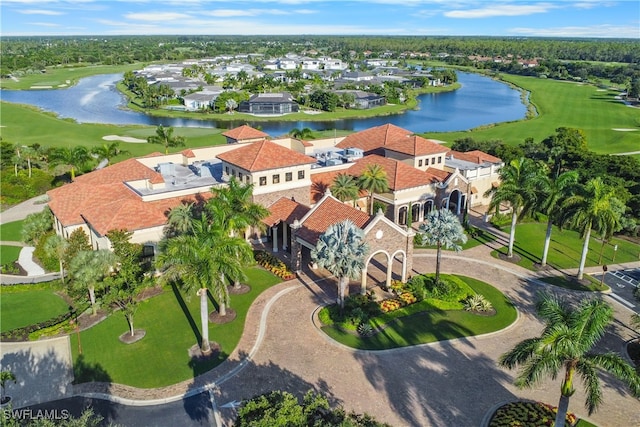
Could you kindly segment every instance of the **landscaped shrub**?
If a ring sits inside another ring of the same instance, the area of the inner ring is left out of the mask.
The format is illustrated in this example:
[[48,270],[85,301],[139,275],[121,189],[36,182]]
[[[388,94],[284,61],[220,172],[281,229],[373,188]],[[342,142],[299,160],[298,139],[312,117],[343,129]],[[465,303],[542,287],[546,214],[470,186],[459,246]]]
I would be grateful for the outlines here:
[[387,299],[381,301],[379,305],[382,312],[386,313],[397,310],[403,307],[416,303],[418,300],[411,292],[405,291],[400,294],[397,298]]
[[55,231],[52,230],[39,239],[34,251],[33,256],[40,264],[46,271],[59,271],[59,261],[54,257],[48,256],[46,251],[44,250],[45,244],[47,240],[50,236],[55,235]]
[[468,297],[464,300],[464,307],[466,311],[486,312],[493,309],[491,302],[486,299],[483,295],[479,294],[475,294]]
[[374,331],[372,326],[368,323],[362,323],[358,326],[357,330],[360,336],[365,337],[369,337],[373,335]]
[[503,214],[495,214],[491,217],[490,222],[495,228],[500,229],[504,227],[510,226],[511,222],[511,215]]
[[[553,426],[555,419],[557,408],[547,404],[539,402],[525,402],[521,401],[508,403],[497,409],[490,422],[488,427],[494,427],[531,426]],[[565,427],[571,427],[576,423],[577,419],[574,414],[568,413],[566,419]]]
[[284,280],[291,280],[295,278],[295,276],[282,261],[273,255],[267,252],[263,251],[255,251],[254,256],[257,263],[266,269]]
[[416,295],[422,296],[422,298],[434,298],[452,302],[457,302],[462,301],[470,295],[474,294],[473,290],[463,281],[452,275],[442,275],[437,283],[432,275],[421,275],[412,277],[406,288],[410,290]]

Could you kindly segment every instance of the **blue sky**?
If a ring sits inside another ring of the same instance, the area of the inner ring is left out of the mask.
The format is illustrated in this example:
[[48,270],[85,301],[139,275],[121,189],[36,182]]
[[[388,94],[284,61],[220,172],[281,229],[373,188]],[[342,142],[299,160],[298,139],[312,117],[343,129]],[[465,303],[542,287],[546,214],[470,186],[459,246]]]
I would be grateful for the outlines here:
[[615,37],[640,39],[640,0],[555,0],[541,1],[507,0],[482,1],[476,0],[366,0],[360,1],[274,0],[55,0],[0,0],[1,27],[0,36],[36,35],[151,35],[155,34],[248,35],[264,34],[281,35],[301,34],[334,35],[458,35],[544,37]]

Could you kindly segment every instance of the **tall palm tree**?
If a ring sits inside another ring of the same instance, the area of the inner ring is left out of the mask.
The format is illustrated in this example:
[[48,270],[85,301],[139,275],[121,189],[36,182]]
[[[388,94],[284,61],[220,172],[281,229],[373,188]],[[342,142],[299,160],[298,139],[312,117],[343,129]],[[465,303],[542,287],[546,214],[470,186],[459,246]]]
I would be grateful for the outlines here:
[[181,203],[181,204],[171,209],[168,214],[168,229],[164,232],[171,236],[188,233],[192,230],[193,218],[193,203]]
[[209,340],[208,325],[208,308],[207,291],[211,291],[217,298],[221,316],[226,315],[226,308],[229,298],[225,278],[240,279],[244,277],[243,268],[253,260],[253,255],[251,247],[244,239],[230,236],[228,230],[218,227],[216,223],[211,221],[205,211],[201,217],[193,222],[193,228],[191,232],[186,234],[181,234],[163,241],[161,245],[161,252],[157,258],[158,265],[165,271],[161,281],[177,282],[188,295],[195,291],[200,298],[202,338],[201,349],[204,354],[211,352]]
[[156,129],[156,134],[148,137],[147,139],[147,143],[160,144],[164,145],[165,149],[165,154],[168,154],[169,147],[180,147],[185,145],[186,141],[184,137],[180,136],[173,136],[174,129],[172,127],[164,128],[163,125],[158,125]]
[[540,337],[525,339],[500,357],[499,361],[501,365],[510,369],[520,365],[522,369],[516,378],[515,384],[519,387],[533,387],[544,375],[550,375],[554,380],[564,367],[564,374],[555,425],[560,426],[564,425],[570,397],[574,392],[574,378],[577,373],[581,379],[587,391],[585,405],[590,415],[594,412],[602,401],[601,387],[598,372],[603,371],[612,374],[629,386],[634,395],[640,395],[640,378],[632,366],[615,353],[592,353],[592,348],[603,336],[607,327],[613,318],[613,309],[601,299],[582,299],[578,305],[573,307],[559,297],[543,293],[535,305],[538,313],[546,325]]
[[440,281],[440,276],[441,254],[443,245],[447,249],[452,249],[458,252],[463,248],[457,242],[466,243],[467,237],[463,228],[457,216],[447,209],[430,211],[424,222],[419,228],[419,234],[422,241],[422,245],[436,245],[437,249],[436,266],[435,279],[436,283]]
[[620,228],[620,221],[624,208],[623,203],[615,197],[616,191],[613,187],[604,184],[599,176],[588,181],[586,185],[579,188],[576,194],[566,199],[561,223],[567,223],[581,232],[584,241],[577,279],[581,280],[584,274],[584,270],[592,228],[603,235],[607,235]]
[[343,173],[340,173],[335,177],[331,187],[331,193],[342,202],[349,200],[353,201],[355,207],[355,201],[358,199],[359,191],[358,183],[355,177],[351,175]]
[[75,170],[80,170],[92,160],[88,149],[83,146],[76,146],[74,147],[68,147],[56,148],[51,151],[49,158],[51,165],[64,165],[70,167],[70,171],[71,181],[75,180]]
[[373,205],[374,193],[384,192],[388,190],[388,180],[386,172],[379,164],[369,164],[359,178],[359,183],[360,187],[369,192],[369,199],[370,213],[372,216],[374,207]]
[[361,276],[365,263],[365,258],[369,250],[368,244],[364,240],[364,232],[348,219],[330,226],[319,238],[315,247],[311,252],[311,259],[319,266],[326,269],[338,279],[338,301],[341,307],[344,307],[345,292],[349,279],[356,280]]
[[504,166],[500,171],[501,184],[497,187],[493,187],[485,193],[485,196],[493,196],[489,205],[489,210],[496,209],[503,203],[508,202],[512,209],[512,216],[507,257],[509,258],[513,257],[513,247],[515,240],[516,225],[519,217],[531,212],[536,203],[537,189],[543,176],[542,170],[538,164],[532,160],[527,158],[513,159],[509,164]]
[[215,213],[212,219],[221,223],[221,226],[229,230],[232,235],[239,234],[244,234],[250,228],[257,228],[263,231],[265,226],[261,221],[269,215],[269,210],[257,203],[253,202],[253,184],[242,183],[234,177],[231,177],[227,186],[214,187],[211,189],[213,196],[207,204],[207,208],[211,213]]
[[59,266],[62,284],[64,285],[65,281],[65,255],[69,246],[68,241],[62,237],[56,234],[54,234],[47,238],[44,245],[44,251],[48,256],[57,258],[59,262]]
[[88,291],[93,315],[97,315],[96,293],[96,289],[101,287],[105,278],[115,270],[117,263],[117,257],[109,250],[104,249],[100,250],[79,251],[70,262],[69,273],[73,280],[73,286],[79,289]]
[[572,193],[578,181],[578,175],[577,171],[567,171],[558,175],[554,179],[547,175],[541,180],[541,190],[542,196],[539,208],[548,218],[543,253],[541,263],[542,266],[546,266],[551,237],[553,223],[555,218],[557,218],[564,202]]

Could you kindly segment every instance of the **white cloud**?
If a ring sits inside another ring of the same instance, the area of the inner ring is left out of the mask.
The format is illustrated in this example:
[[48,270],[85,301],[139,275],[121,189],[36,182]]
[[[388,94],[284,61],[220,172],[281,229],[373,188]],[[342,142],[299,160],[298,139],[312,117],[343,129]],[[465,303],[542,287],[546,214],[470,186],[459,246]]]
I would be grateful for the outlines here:
[[56,11],[41,9],[26,9],[24,10],[18,10],[17,12],[22,14],[31,15],[42,15],[55,16],[62,15],[65,13]]
[[173,20],[184,20],[190,18],[190,15],[181,13],[173,12],[144,12],[142,13],[128,13],[124,15],[125,18],[138,21],[163,21],[168,23]]
[[44,22],[29,22],[28,24],[30,25],[46,27],[60,27],[60,25],[59,24]]
[[237,17],[250,16],[273,15],[290,15],[292,12],[280,9],[219,9],[209,11],[201,12],[201,14],[209,16],[220,17]]
[[456,10],[448,11],[444,13],[444,16],[451,18],[484,18],[502,16],[518,16],[545,13],[552,9],[556,8],[559,6],[549,3],[536,3],[538,4],[524,5],[518,5],[500,4],[478,9]]
[[640,32],[637,26],[620,26],[604,24],[603,25],[585,26],[572,26],[545,28],[535,28],[519,27],[508,30],[510,34],[526,35],[538,37],[582,37],[605,38],[629,38],[640,39]]

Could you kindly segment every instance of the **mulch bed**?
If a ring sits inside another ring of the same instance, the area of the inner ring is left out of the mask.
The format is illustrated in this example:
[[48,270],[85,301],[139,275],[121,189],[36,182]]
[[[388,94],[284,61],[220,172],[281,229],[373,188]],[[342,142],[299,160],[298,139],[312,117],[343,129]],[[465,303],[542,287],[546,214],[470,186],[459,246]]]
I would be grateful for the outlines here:
[[209,322],[217,324],[223,324],[228,323],[236,319],[237,315],[236,311],[230,308],[226,308],[226,315],[222,316],[217,310],[210,313],[209,316]]
[[520,256],[514,253],[510,259],[506,254],[500,253],[498,253],[498,258],[504,261],[505,261],[516,264],[519,262],[520,262],[521,258]]
[[124,343],[127,344],[131,344],[136,342],[142,339],[146,335],[146,331],[143,329],[134,329],[134,335],[132,336],[130,332],[131,331],[128,331],[119,336],[119,340]]
[[203,354],[199,345],[196,344],[189,348],[188,352],[190,359],[195,359],[202,360],[210,358],[217,358],[219,353],[220,353],[221,347],[219,343],[211,341],[209,343],[211,348],[211,352],[207,354]]
[[228,290],[229,294],[236,295],[244,294],[248,293],[251,289],[249,285],[244,284],[240,284],[240,286],[238,287],[232,286],[234,285],[228,286]]

